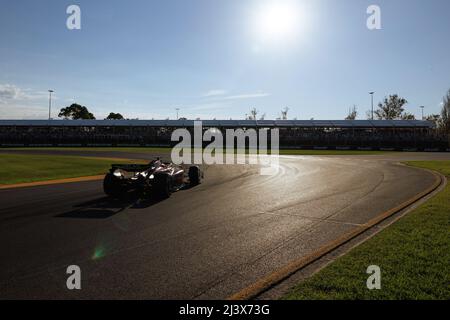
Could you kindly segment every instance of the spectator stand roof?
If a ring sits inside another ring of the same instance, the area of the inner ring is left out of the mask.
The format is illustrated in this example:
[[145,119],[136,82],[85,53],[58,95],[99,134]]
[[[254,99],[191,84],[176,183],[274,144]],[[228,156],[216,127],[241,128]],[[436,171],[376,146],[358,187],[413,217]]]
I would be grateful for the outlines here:
[[[309,128],[407,128],[434,128],[434,122],[417,120],[256,120],[201,120],[204,127],[231,127],[235,128],[242,127],[269,127],[288,128],[292,127]],[[147,127],[193,127],[195,120],[0,120],[0,127],[12,127],[16,126],[37,127],[43,127],[47,126],[58,127],[93,127],[97,126],[110,127],[118,126]]]

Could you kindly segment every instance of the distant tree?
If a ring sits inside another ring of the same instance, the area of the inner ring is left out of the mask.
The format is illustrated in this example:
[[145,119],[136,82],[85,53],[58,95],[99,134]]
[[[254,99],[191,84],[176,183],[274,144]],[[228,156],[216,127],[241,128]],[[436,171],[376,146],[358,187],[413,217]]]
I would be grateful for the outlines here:
[[124,118],[120,113],[116,113],[112,112],[104,119],[107,120],[124,120]]
[[417,119],[414,117],[416,116],[410,113],[406,112],[402,114],[401,117],[402,120],[413,120]]
[[349,112],[346,118],[344,119],[347,120],[354,120],[356,119],[358,114],[357,109],[358,108],[354,105],[352,109],[349,109]]
[[406,99],[400,97],[396,94],[388,96],[390,97],[385,98],[383,103],[378,103],[378,109],[374,111],[376,116],[378,120],[390,120],[401,119],[404,111],[404,106],[408,103]]
[[282,109],[281,114],[281,120],[286,120],[288,119],[288,115],[289,109],[288,107],[284,107],[286,108]]
[[61,109],[59,114],[58,117],[66,119],[70,119],[77,120],[81,119],[86,120],[91,120],[95,119],[94,115],[84,106],[75,103],[67,107]]
[[260,120],[265,120],[266,114],[265,113],[261,115],[259,119]]
[[259,112],[256,108],[252,108],[250,111],[250,115],[248,114],[245,115],[245,119],[248,120],[256,120],[257,118],[257,116]]
[[250,111],[251,116],[251,120],[255,120],[257,119],[257,115],[259,112],[256,108],[252,108]]
[[443,131],[450,134],[450,91],[449,89],[446,95],[443,100],[443,104],[441,112],[441,127]]
[[436,129],[441,129],[442,127],[442,122],[441,115],[439,114],[431,114],[433,115],[428,115],[426,118],[426,120],[431,122],[435,125]]

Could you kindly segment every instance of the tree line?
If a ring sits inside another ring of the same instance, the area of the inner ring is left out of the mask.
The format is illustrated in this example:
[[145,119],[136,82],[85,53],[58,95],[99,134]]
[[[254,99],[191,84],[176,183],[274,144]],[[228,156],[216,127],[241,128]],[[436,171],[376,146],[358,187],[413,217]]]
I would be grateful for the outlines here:
[[[383,101],[378,104],[373,116],[378,120],[413,120],[416,118],[413,114],[406,112],[404,107],[409,102],[404,98],[400,97],[396,94],[387,96]],[[450,89],[443,98],[442,107],[440,114],[432,114],[427,116],[426,120],[433,122],[438,130],[443,132],[450,133]],[[96,119],[93,113],[90,112],[87,107],[75,103],[61,109],[58,117],[66,119],[81,120],[79,119],[92,120]],[[256,108],[252,108],[249,113],[245,115],[245,120],[264,120],[266,115],[267,114],[261,114]],[[345,120],[355,120],[358,115],[357,107],[353,106],[350,110]],[[125,118],[119,113],[111,112],[104,120],[124,120]],[[276,120],[287,120],[288,116],[289,108],[282,109],[280,115]],[[371,111],[367,111],[367,118],[371,120],[372,116]]]
[[[378,120],[415,120],[415,116],[412,114],[405,111],[404,107],[408,102],[405,98],[401,98],[396,93],[385,98],[384,101],[379,103],[376,110],[374,110],[374,118]],[[443,98],[442,107],[440,114],[432,114],[425,117],[425,119],[434,123],[437,129],[450,134],[450,91],[449,89]],[[356,106],[353,106],[350,110],[345,120],[356,120],[358,113]],[[367,118],[371,120],[372,116],[371,111],[367,111]]]
[[[87,107],[74,103],[67,107],[62,108],[59,113],[58,117],[66,119],[79,120],[94,120],[96,119],[94,115],[87,109]],[[107,120],[123,120],[124,118],[120,113],[116,113],[112,112],[104,119]]]

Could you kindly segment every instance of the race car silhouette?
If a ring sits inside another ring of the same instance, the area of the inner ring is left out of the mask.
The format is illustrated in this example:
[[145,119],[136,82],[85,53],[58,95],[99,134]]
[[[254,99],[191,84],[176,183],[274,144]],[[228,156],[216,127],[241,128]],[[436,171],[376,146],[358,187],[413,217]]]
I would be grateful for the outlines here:
[[193,186],[198,185],[203,177],[203,174],[198,166],[190,166],[187,172],[182,166],[174,164],[170,162],[163,162],[158,158],[147,164],[113,164],[110,170],[106,175],[103,182],[104,193],[115,198],[122,196],[132,190],[140,191],[144,194],[155,195],[162,198],[166,198],[170,197],[171,193],[180,189],[186,186]]

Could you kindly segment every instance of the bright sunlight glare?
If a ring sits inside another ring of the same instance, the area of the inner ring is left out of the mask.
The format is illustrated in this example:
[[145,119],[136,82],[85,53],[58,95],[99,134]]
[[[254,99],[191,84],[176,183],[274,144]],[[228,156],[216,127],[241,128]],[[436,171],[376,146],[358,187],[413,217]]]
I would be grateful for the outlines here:
[[292,39],[299,34],[300,29],[302,22],[301,11],[297,3],[293,1],[284,1],[273,1],[263,4],[257,10],[254,19],[254,32],[259,39],[264,42],[280,42]]

